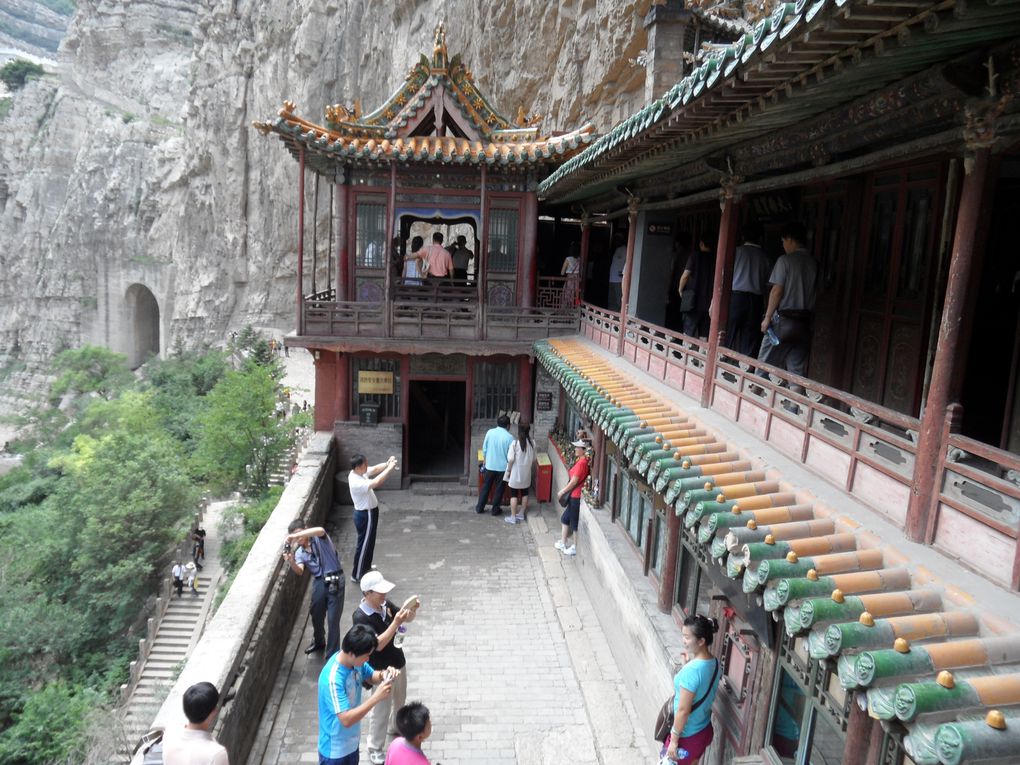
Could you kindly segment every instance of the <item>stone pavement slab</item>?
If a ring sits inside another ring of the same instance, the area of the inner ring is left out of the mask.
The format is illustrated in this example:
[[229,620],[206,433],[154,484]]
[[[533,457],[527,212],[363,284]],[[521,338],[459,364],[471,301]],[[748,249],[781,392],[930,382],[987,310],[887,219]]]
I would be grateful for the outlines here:
[[[408,700],[422,700],[431,710],[434,732],[423,748],[434,765],[542,765],[570,761],[585,764],[655,762],[654,751],[648,738],[633,719],[633,705],[589,604],[574,559],[565,558],[552,548],[555,534],[548,530],[542,512],[529,508],[529,524],[513,526],[489,515],[475,515],[463,497],[421,497],[406,491],[380,493],[382,506],[374,565],[397,586],[390,599],[398,603],[416,593],[423,603],[417,619],[407,627]],[[288,765],[316,761],[317,740],[316,682],[324,661],[320,655],[307,659],[301,649],[312,639],[307,617],[297,624],[287,647],[283,666],[248,765]],[[349,510],[333,515],[344,568],[349,571],[353,550],[353,526]],[[349,628],[351,611],[361,602],[355,583],[348,580],[341,630]],[[551,504],[545,511],[549,528],[559,532]],[[363,730],[361,762],[368,763]]]

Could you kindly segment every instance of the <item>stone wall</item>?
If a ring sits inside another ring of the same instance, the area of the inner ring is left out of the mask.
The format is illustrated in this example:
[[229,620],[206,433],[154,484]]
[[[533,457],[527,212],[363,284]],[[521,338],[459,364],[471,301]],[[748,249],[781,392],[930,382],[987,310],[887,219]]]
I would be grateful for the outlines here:
[[[308,578],[290,575],[281,558],[282,542],[291,521],[300,517],[310,524],[320,524],[332,504],[332,480],[336,462],[336,450],[329,434],[313,435],[296,471],[234,580],[233,585],[204,631],[151,726],[177,729],[186,723],[181,706],[184,691],[196,682],[210,681],[224,694],[234,694],[220,711],[215,736],[228,750],[231,762],[245,762],[278,671],[282,655],[280,647],[286,644],[299,611]],[[141,756],[136,756],[132,764],[141,765]]]
[[[532,417],[532,436],[535,442],[537,452],[546,451],[549,447],[548,433],[555,427],[559,411],[559,398],[561,394],[561,388],[559,384],[541,364],[536,364],[535,389],[535,407]],[[544,396],[548,398],[550,409],[541,412],[538,407]]]
[[[337,421],[333,427],[337,445],[337,467],[335,483],[335,495],[337,504],[352,505],[347,480],[350,467],[350,460],[353,454],[360,453],[366,456],[370,465],[378,464],[386,461],[389,456],[393,455],[397,457],[399,467],[404,468],[404,454],[403,425],[399,423],[380,423],[376,425],[363,425],[358,422],[344,421]],[[377,491],[401,489],[402,470],[391,475]]]

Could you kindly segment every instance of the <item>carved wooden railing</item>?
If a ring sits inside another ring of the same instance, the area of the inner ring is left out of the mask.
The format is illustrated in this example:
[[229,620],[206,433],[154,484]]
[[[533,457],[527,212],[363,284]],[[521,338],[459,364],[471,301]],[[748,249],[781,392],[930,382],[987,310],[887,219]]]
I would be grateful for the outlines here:
[[578,304],[580,279],[560,276],[555,277],[539,277],[536,306],[542,308],[566,308]]
[[634,317],[628,317],[625,334],[623,355],[637,366],[658,379],[665,381],[693,396],[700,397],[703,384],[707,357],[707,342],[645,322]]
[[330,288],[307,294],[303,297],[307,301],[323,301],[330,302],[335,301],[336,296],[336,292],[335,288]]
[[722,348],[712,383],[711,406],[770,443],[792,458],[809,466],[825,478],[903,526],[914,470],[920,421],[845,392]]
[[476,288],[454,285],[425,285],[421,287],[400,287],[395,292],[395,299],[387,303],[308,301],[304,304],[304,336],[335,337],[402,338],[524,341],[578,333],[578,308],[528,308],[517,306],[504,307],[478,304]]
[[598,344],[610,350],[616,349],[620,332],[620,318],[619,313],[615,312],[582,302],[580,308],[581,332]]
[[[1014,590],[1020,588],[1020,456],[985,444],[955,432],[962,420],[962,406],[952,405],[946,418],[943,439],[947,446],[939,465],[937,506],[929,516],[927,540],[939,548],[991,577],[1011,585]],[[1012,566],[1003,566],[1003,561],[1012,561]]]

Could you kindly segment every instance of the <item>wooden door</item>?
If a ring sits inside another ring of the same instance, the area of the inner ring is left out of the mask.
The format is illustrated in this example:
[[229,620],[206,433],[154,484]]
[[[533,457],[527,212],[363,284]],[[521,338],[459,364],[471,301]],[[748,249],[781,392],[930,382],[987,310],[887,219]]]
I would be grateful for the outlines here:
[[856,275],[855,299],[851,314],[854,333],[850,391],[857,395],[908,415],[917,415],[919,409],[931,303],[931,284],[937,265],[937,225],[940,217],[943,170],[939,162],[878,171],[867,176],[864,203],[865,216],[861,236],[862,251]]

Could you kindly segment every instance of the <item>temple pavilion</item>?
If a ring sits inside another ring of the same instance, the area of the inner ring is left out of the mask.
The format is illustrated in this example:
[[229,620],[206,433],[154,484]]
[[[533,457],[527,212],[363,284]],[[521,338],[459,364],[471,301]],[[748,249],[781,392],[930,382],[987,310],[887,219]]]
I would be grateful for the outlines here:
[[[297,332],[286,343],[312,351],[316,365],[315,428],[335,430],[343,443],[345,431],[363,419],[380,424],[371,431],[377,449],[403,457],[406,474],[462,478],[472,470],[471,429],[485,430],[501,412],[531,412],[534,340],[578,331],[576,300],[563,298],[564,278],[537,278],[537,184],[595,137],[591,124],[566,132],[542,133],[539,118],[520,107],[513,121],[496,110],[477,86],[473,75],[459,55],[449,56],[443,26],[438,25],[430,55],[422,55],[395,92],[377,109],[363,114],[360,104],[326,106],[323,125],[298,116],[294,104],[286,101],[275,120],[254,124],[264,134],[278,136],[298,164]],[[463,235],[472,256],[466,279],[404,279],[403,264],[414,234],[428,242],[437,230],[449,242]],[[309,196],[328,193],[332,201],[328,225],[330,243],[319,249],[320,221],[305,219]]]

